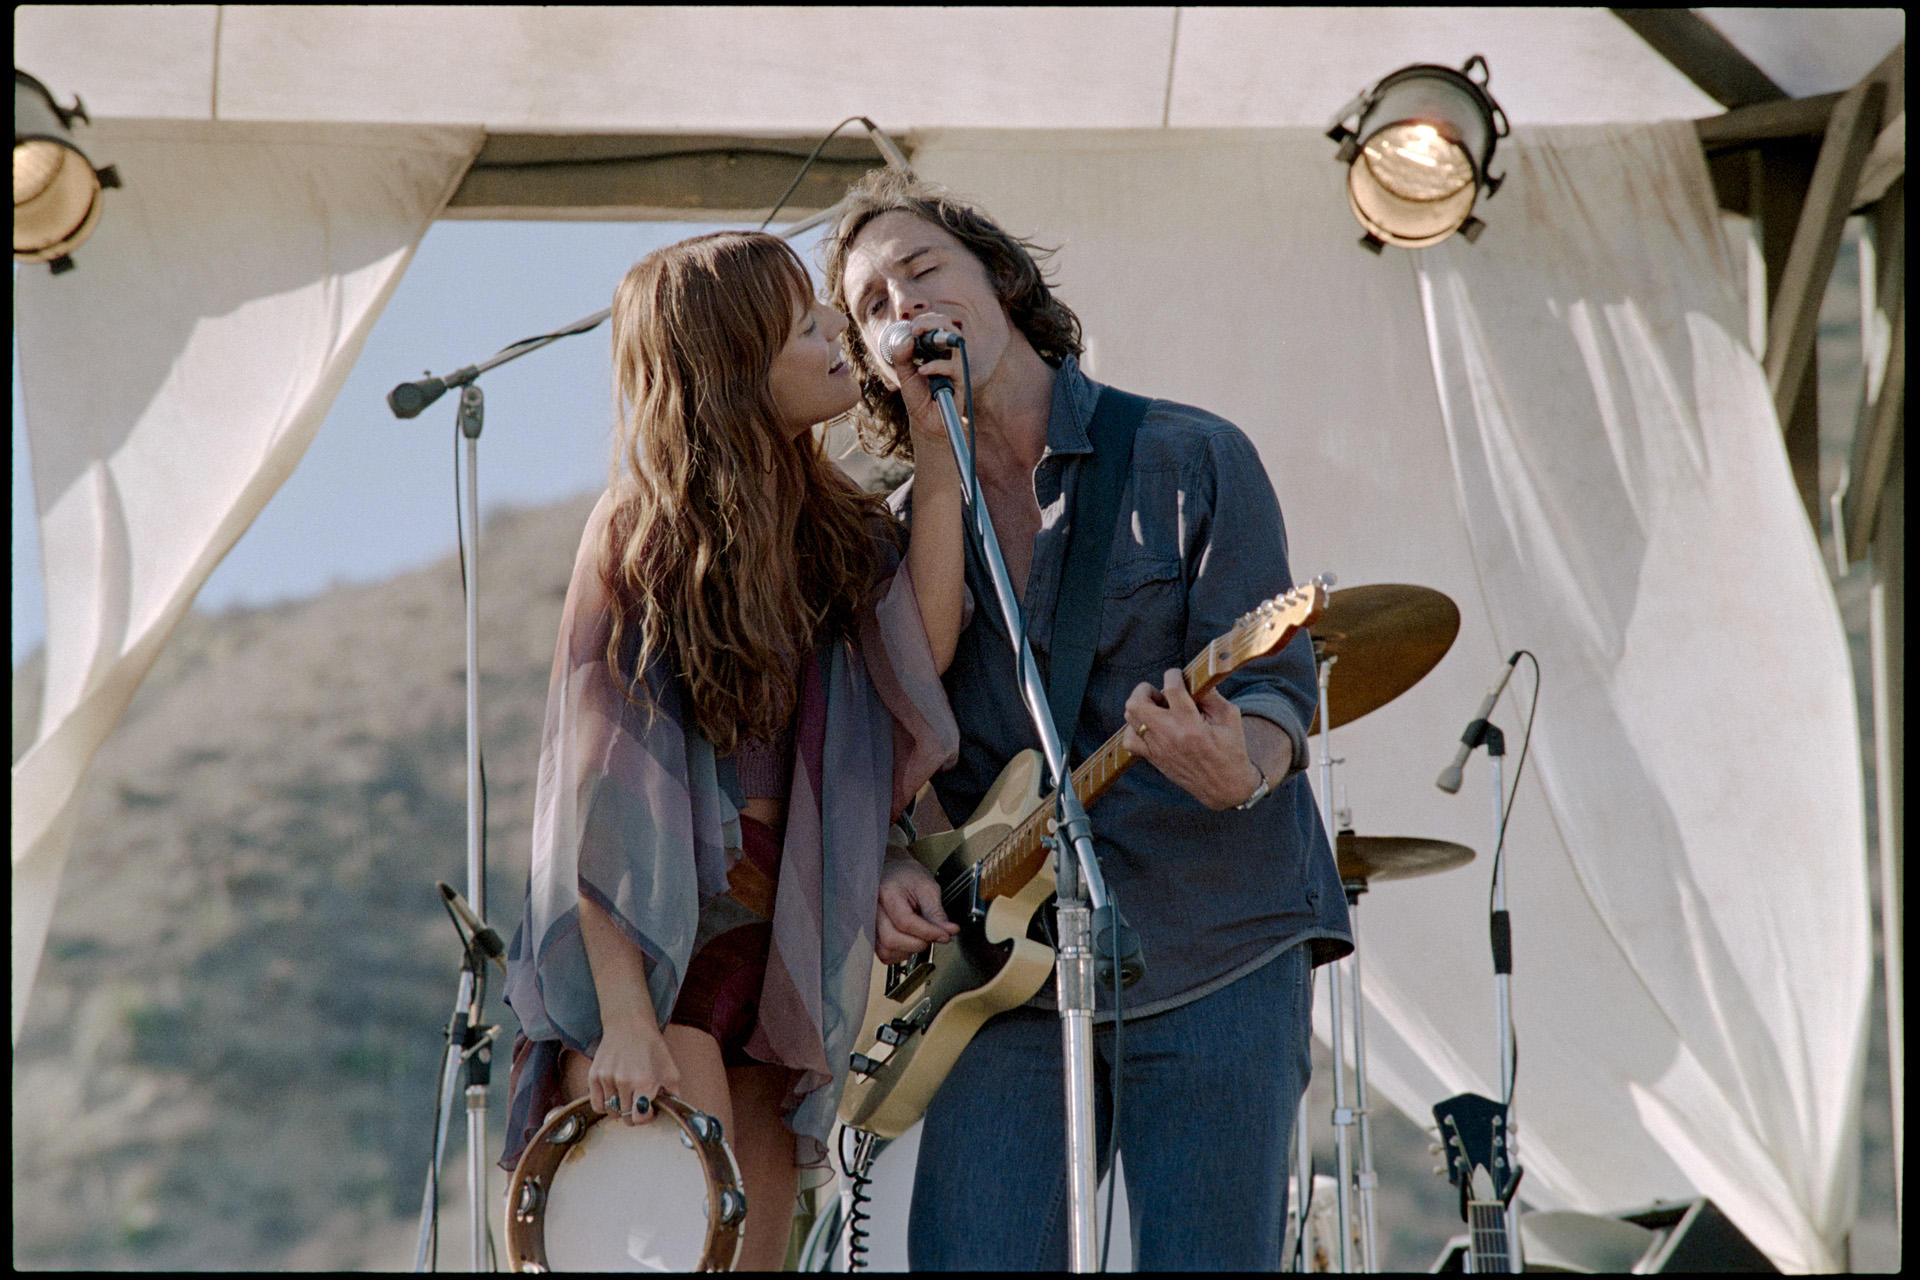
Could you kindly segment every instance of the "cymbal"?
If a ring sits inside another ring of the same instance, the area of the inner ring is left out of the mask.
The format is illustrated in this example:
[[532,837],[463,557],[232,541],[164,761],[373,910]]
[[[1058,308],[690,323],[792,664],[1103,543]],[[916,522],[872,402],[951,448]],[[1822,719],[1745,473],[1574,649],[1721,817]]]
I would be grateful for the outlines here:
[[[1416,684],[1442,659],[1458,634],[1461,616],[1455,603],[1441,591],[1408,584],[1367,584],[1330,592],[1323,613],[1309,628],[1318,660],[1334,656],[1327,697],[1333,728],[1346,724],[1386,704]],[[1319,732],[1318,713],[1309,733]]]
[[1337,868],[1342,881],[1387,881],[1433,874],[1465,865],[1475,858],[1475,850],[1463,845],[1445,841],[1413,837],[1360,836],[1350,831],[1341,831],[1337,840]]

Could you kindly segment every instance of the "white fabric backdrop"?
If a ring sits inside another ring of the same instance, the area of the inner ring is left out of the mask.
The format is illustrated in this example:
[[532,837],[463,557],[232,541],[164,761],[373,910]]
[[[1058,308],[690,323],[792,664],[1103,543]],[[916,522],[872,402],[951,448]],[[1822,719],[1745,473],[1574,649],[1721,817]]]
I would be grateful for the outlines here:
[[1681,1042],[1658,1079],[1629,1078],[1626,1089],[1647,1133],[1772,1255],[1800,1267],[1834,1267],[1853,1213],[1855,1122],[1871,971],[1857,737],[1844,637],[1819,553],[1774,435],[1765,379],[1739,340],[1741,309],[1715,212],[1690,126],[1538,132],[1511,162],[1526,216],[1504,222],[1499,255],[1448,243],[1422,255],[1420,282],[1443,418],[1474,559],[1502,647],[1526,645],[1554,656],[1536,755],[1552,815],[1592,907]]
[[[1843,632],[1793,489],[1758,367],[1739,341],[1746,325],[1698,148],[1679,125],[1519,134],[1495,165],[1512,171],[1478,244],[1375,258],[1360,251],[1330,144],[1315,131],[953,132],[925,136],[915,166],[1053,245],[1063,294],[1088,324],[1091,372],[1131,390],[1190,401],[1233,418],[1257,443],[1287,514],[1295,577],[1332,569],[1344,585],[1409,581],[1446,591],[1464,614],[1456,649],[1412,692],[1335,734],[1339,797],[1363,834],[1431,836],[1471,844],[1482,856],[1470,869],[1376,888],[1360,907],[1373,1087],[1422,1124],[1433,1101],[1462,1090],[1499,1093],[1486,927],[1491,796],[1484,760],[1451,799],[1431,783],[1508,651],[1530,647],[1546,671],[1539,724],[1508,841],[1520,1060],[1516,1100],[1531,1203],[1597,1211],[1709,1193],[1785,1268],[1831,1269],[1852,1216],[1853,1132],[1869,977],[1858,754]],[[1516,764],[1524,705],[1511,695],[1499,713]]]
[[[1480,244],[1375,259],[1358,251],[1329,145],[1314,130],[931,134],[915,158],[922,171],[976,195],[1013,226],[1060,242],[1064,293],[1088,322],[1095,376],[1226,413],[1258,444],[1289,517],[1296,575],[1331,568],[1345,584],[1407,580],[1446,590],[1464,612],[1457,652],[1404,698],[1339,733],[1340,793],[1363,833],[1425,835],[1471,843],[1484,855],[1474,869],[1379,888],[1361,907],[1375,1089],[1412,1116],[1459,1089],[1497,1092],[1484,919],[1488,797],[1483,764],[1455,800],[1430,789],[1462,720],[1509,647],[1534,648],[1548,673],[1536,746],[1510,835],[1523,1152],[1535,1204],[1599,1209],[1705,1191],[1785,1267],[1829,1268],[1851,1217],[1851,1143],[1868,985],[1859,781],[1843,639],[1752,359],[1699,155],[1679,126],[1523,135],[1502,156],[1513,173]],[[16,298],[50,590],[48,696],[42,739],[13,772],[15,1034],[59,875],[76,784],[195,590],[300,456],[412,249],[480,142],[472,130],[102,124],[97,134],[130,183],[71,277],[23,274]]]
[[70,842],[75,799],[86,769],[207,576],[299,462],[426,228],[448,199],[483,140],[479,129],[400,126],[310,126],[102,120],[86,136],[95,164],[117,162],[126,187],[107,194],[107,213],[66,276],[25,268],[16,278],[16,322],[46,581],[47,635],[46,688],[39,740],[12,770],[12,1022],[17,1040]]

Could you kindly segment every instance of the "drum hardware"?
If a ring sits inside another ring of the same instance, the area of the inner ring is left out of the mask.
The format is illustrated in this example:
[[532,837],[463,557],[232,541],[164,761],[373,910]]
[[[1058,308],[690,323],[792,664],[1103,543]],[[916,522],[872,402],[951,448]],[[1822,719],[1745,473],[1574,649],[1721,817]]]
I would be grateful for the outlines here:
[[[1473,850],[1450,842],[1404,837],[1360,837],[1352,829],[1350,808],[1334,808],[1333,765],[1346,763],[1331,754],[1331,729],[1370,713],[1407,691],[1437,665],[1459,634],[1459,608],[1440,591],[1405,584],[1373,584],[1332,592],[1312,632],[1321,699],[1310,732],[1320,735],[1320,811],[1349,905],[1354,953],[1332,965],[1330,999],[1334,1104],[1332,1116],[1338,1168],[1333,1183],[1337,1270],[1377,1269],[1374,1194],[1377,1182],[1372,1160],[1357,901],[1371,882],[1437,873],[1472,861]],[[1312,1175],[1304,1098],[1297,1134],[1295,1185],[1306,1188]],[[1349,1104],[1346,1062],[1346,1009],[1352,1009],[1353,1097]],[[1297,1202],[1290,1213],[1295,1240],[1303,1242],[1309,1227]]]
[[557,1270],[732,1270],[743,1243],[747,1201],[737,1165],[718,1120],[665,1093],[655,1099],[655,1121],[631,1126],[598,1112],[585,1097],[553,1111],[532,1139],[513,1174],[506,1200],[506,1230],[512,1270],[530,1272]]

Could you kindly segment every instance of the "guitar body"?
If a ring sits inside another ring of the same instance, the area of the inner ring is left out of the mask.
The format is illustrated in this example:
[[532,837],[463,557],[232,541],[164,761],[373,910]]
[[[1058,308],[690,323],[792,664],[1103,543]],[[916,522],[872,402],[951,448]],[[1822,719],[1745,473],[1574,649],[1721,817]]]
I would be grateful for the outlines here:
[[[839,1113],[846,1124],[888,1139],[896,1138],[918,1120],[966,1045],[986,1020],[1033,997],[1054,969],[1054,949],[1026,936],[1036,912],[1055,891],[1050,865],[1034,875],[1017,893],[992,899],[977,918],[947,908],[962,932],[901,965],[875,964],[865,1020],[856,1042],[873,1071],[849,1075]],[[1043,802],[1044,765],[1038,751],[1027,750],[1008,763],[970,819],[957,830],[927,836],[913,844],[914,854],[946,889],[995,848]],[[889,1046],[879,1035],[892,1024],[899,1039]]]
[[[971,817],[956,831],[935,834],[915,842],[911,852],[939,883],[947,918],[961,926],[958,935],[894,966],[875,962],[865,1016],[838,1113],[845,1124],[886,1139],[896,1138],[918,1120],[969,1041],[987,1020],[1034,997],[1054,968],[1054,948],[1029,936],[1039,910],[1054,893],[1055,881],[1044,830],[1055,807],[1041,754],[1029,749],[1008,761]],[[1280,648],[1325,607],[1325,586],[1315,582],[1260,604],[1188,664],[1183,674],[1190,692],[1202,694],[1245,662]],[[1075,770],[1070,780],[1081,803],[1089,807],[1135,760],[1116,733]]]

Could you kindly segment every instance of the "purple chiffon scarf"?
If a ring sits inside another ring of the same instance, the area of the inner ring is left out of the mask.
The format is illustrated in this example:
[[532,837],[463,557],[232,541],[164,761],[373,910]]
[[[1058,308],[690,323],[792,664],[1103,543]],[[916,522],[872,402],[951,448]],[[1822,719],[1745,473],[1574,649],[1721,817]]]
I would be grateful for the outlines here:
[[[537,780],[528,898],[509,956],[506,997],[527,1037],[592,1054],[602,1034],[598,1004],[579,929],[579,897],[590,896],[646,955],[652,1004],[664,1026],[686,973],[701,909],[727,886],[727,871],[743,852],[738,818],[743,802],[733,768],[686,719],[679,683],[653,667],[645,675],[652,710],[630,704],[605,661],[611,616],[598,562],[613,504],[610,492],[595,507],[579,546],[552,669]],[[821,1168],[869,989],[877,892],[889,827],[932,774],[957,760],[959,735],[930,652],[907,567],[885,542],[882,569],[863,605],[857,637],[823,646],[801,665],[799,715],[769,964],[749,1054],[791,1071],[785,1113],[801,1168]],[[509,1124],[539,1121],[528,1113],[541,1071],[525,1071],[516,1083]],[[534,1055],[549,1071],[559,1062],[557,1045]]]

